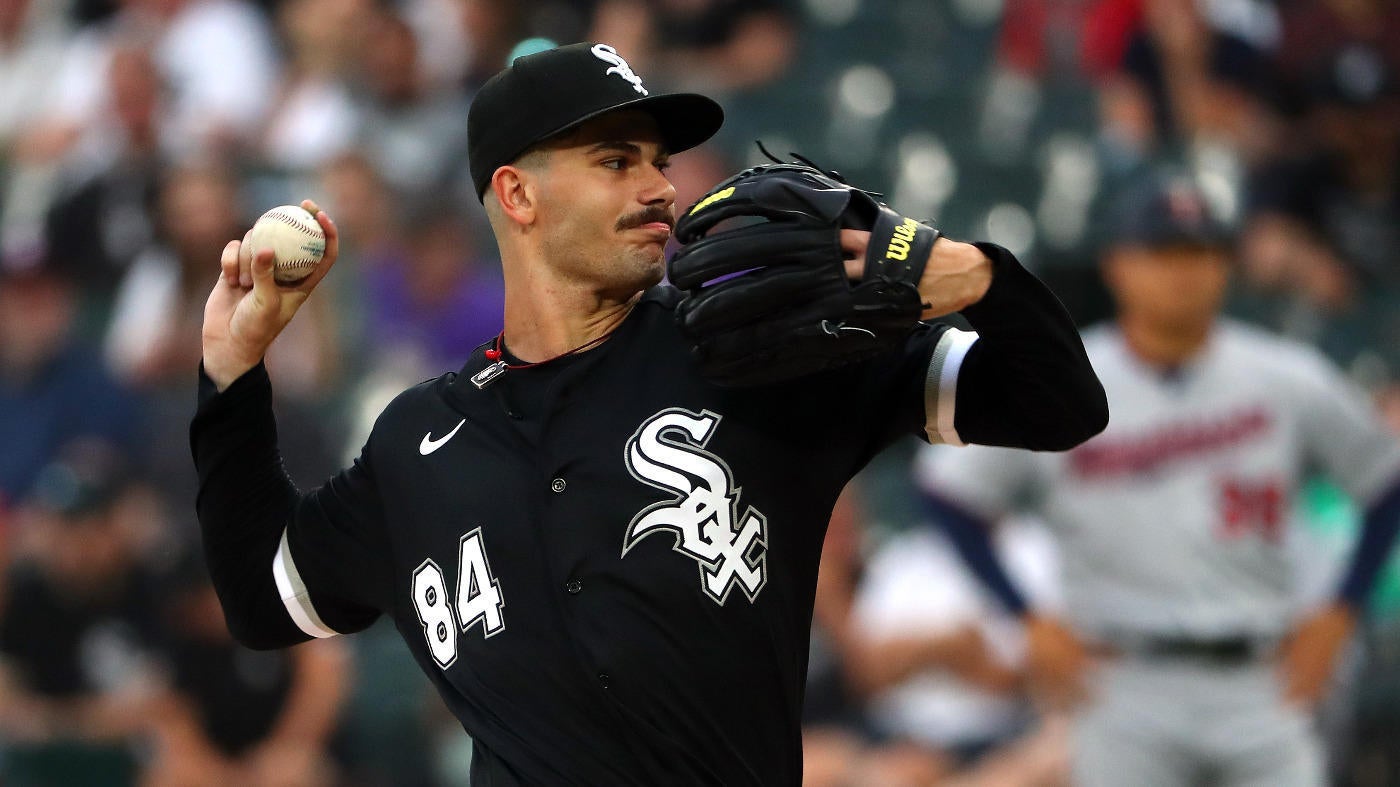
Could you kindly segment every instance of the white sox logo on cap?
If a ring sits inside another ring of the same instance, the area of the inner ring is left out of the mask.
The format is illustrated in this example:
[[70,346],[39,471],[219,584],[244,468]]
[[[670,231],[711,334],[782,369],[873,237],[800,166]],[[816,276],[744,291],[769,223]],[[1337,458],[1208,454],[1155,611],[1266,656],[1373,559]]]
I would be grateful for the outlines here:
[[599,59],[612,66],[603,73],[608,74],[616,74],[633,85],[634,89],[641,95],[649,95],[648,90],[644,88],[640,77],[634,73],[628,64],[616,51],[613,47],[605,44],[595,44],[591,49],[592,54]]

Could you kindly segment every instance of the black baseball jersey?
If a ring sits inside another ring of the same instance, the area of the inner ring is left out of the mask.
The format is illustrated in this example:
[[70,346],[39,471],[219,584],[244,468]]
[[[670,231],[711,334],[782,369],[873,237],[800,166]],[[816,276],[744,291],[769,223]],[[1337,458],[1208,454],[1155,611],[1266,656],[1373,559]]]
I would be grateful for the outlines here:
[[699,375],[673,317],[680,293],[664,285],[649,290],[606,343],[573,357],[478,383],[489,362],[479,347],[462,369],[407,390],[385,409],[355,464],[309,495],[299,496],[280,470],[266,373],[255,369],[217,396],[206,377],[191,437],[202,486],[198,505],[211,569],[234,634],[253,646],[272,647],[365,628],[380,614],[390,615],[419,663],[476,743],[473,784],[798,785],[801,781],[800,715],[817,566],[827,520],[839,491],[870,458],[900,435],[1059,449],[1089,437],[1107,422],[1103,395],[1071,323],[1058,302],[1003,249],[985,246],[996,267],[992,290],[965,314],[980,335],[936,324],[922,327],[890,357],[778,385],[748,389],[715,388]]

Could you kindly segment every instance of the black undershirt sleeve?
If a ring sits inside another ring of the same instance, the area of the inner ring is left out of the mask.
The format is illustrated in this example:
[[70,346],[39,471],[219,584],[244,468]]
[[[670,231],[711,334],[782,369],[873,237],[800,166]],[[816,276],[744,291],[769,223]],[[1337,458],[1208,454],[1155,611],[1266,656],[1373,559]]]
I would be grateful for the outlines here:
[[993,282],[983,299],[960,312],[980,336],[962,361],[958,376],[954,426],[963,442],[1044,450],[1067,450],[1105,429],[1109,415],[1105,392],[1090,363],[1077,330],[1064,306],[1041,281],[1024,269],[1009,251],[992,243],[976,243],[993,263]]
[[337,593],[339,582],[324,573],[323,563],[328,557],[343,563],[339,571],[352,577],[358,573],[366,590],[374,586],[353,553],[363,551],[363,544],[342,535],[348,518],[350,529],[364,529],[353,515],[337,516],[337,505],[353,506],[359,497],[363,515],[373,515],[372,483],[360,463],[330,481],[325,487],[303,498],[284,469],[272,407],[271,385],[264,365],[258,365],[221,392],[200,368],[199,405],[190,427],[191,448],[199,480],[196,508],[201,527],[205,558],[231,633],[239,642],[251,648],[264,649],[289,646],[312,638],[291,617],[274,578],[273,564],[285,531],[300,574],[322,623],[338,634],[367,628],[379,612],[356,593]]

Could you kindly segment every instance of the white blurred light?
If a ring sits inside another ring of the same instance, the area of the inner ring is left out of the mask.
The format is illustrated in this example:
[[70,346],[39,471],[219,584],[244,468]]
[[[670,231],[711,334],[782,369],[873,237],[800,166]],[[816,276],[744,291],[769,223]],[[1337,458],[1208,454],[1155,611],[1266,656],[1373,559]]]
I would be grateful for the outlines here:
[[851,66],[839,76],[834,85],[832,115],[825,134],[825,155],[835,162],[838,168],[862,168],[868,166],[877,151],[880,129],[894,102],[895,87],[892,79],[883,69],[867,64]]
[[979,123],[979,137],[982,154],[992,161],[1009,162],[1020,157],[1026,145],[1032,124],[1041,104],[1041,89],[1037,82],[1013,70],[1001,68],[990,79]]
[[877,118],[883,116],[893,107],[895,89],[894,82],[885,70],[872,65],[858,65],[850,68],[842,75],[838,83],[837,94],[841,108],[859,118]]
[[1071,133],[1060,133],[1051,137],[1042,149],[1041,161],[1046,181],[1056,190],[1056,196],[1086,202],[1092,199],[1099,187],[1100,176],[1097,158],[1093,144],[1082,135]]
[[1278,10],[1273,3],[1263,0],[1203,0],[1196,4],[1208,22],[1210,29],[1242,39],[1259,50],[1270,50],[1278,45],[1282,32],[1282,24]]
[[814,21],[829,27],[840,27],[852,21],[860,10],[860,0],[806,0],[805,4],[808,14]]
[[1036,211],[1036,217],[1046,244],[1054,248],[1069,249],[1080,243],[1087,227],[1089,209],[1100,186],[1099,165],[1093,144],[1085,137],[1071,132],[1053,135],[1040,150],[1040,161],[1044,176],[1044,186]]
[[1030,250],[1035,240],[1035,224],[1029,212],[1021,206],[1013,203],[1004,202],[996,205],[988,212],[985,224],[987,238],[993,242],[1003,246],[1017,256],[1023,256]]
[[1216,172],[1204,172],[1199,175],[1198,184],[1204,197],[1210,204],[1217,218],[1228,225],[1234,225],[1239,219],[1239,196],[1234,184],[1223,174]]
[[915,133],[903,137],[897,147],[898,170],[895,174],[895,184],[890,202],[907,215],[923,219],[935,219],[941,213],[943,205],[955,190],[957,181],[956,165],[943,142],[933,134]]
[[1239,221],[1240,205],[1240,193],[1243,187],[1244,167],[1237,153],[1225,145],[1199,143],[1193,147],[1191,161],[1193,173],[1197,184],[1218,219],[1229,225],[1234,225]]
[[975,27],[984,27],[995,23],[1000,20],[1004,9],[1004,0],[953,0],[952,7],[955,13],[964,24]]
[[1039,204],[1036,212],[1038,221],[1047,245],[1059,249],[1072,249],[1083,239],[1087,226],[1088,212],[1084,204],[1065,200],[1043,199]]

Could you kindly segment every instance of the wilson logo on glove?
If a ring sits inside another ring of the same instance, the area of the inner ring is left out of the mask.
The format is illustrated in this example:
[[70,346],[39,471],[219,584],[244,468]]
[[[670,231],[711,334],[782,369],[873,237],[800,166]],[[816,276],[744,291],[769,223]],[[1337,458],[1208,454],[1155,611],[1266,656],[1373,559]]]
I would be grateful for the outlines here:
[[911,245],[914,242],[919,224],[913,219],[905,218],[903,224],[895,228],[887,249],[886,258],[902,261],[907,260]]

